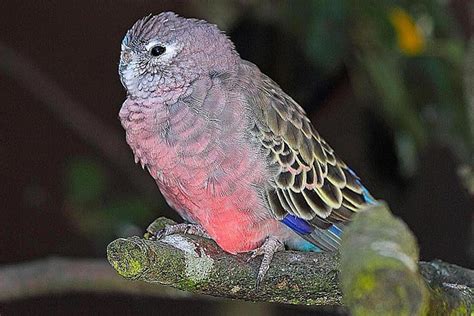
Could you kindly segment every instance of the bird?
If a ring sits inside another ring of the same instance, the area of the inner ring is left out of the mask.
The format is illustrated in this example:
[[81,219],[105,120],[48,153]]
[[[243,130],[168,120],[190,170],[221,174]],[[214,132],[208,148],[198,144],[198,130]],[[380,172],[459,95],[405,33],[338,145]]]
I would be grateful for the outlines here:
[[285,250],[334,252],[338,250],[342,232],[355,213],[376,202],[354,171],[347,166],[315,129],[302,107],[254,64],[241,58],[230,38],[215,25],[199,19],[182,17],[173,12],[164,12],[157,15],[149,15],[137,21],[127,32],[122,42],[119,69],[120,80],[126,91],[126,98],[119,112],[119,117],[136,162],[150,173],[168,204],[183,218],[184,222],[166,227],[156,234],[157,239],[176,233],[194,234],[212,239],[226,252],[231,254],[250,253],[250,259],[263,256],[256,279],[258,285],[262,281],[276,252]]

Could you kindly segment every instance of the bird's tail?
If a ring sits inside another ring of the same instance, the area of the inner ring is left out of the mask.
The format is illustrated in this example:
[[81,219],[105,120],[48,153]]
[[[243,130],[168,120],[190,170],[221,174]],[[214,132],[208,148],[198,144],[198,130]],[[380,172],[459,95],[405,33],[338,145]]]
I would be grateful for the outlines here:
[[340,246],[341,236],[344,228],[344,224],[340,223],[336,224],[333,224],[330,228],[326,229],[315,228],[311,234],[305,235],[300,235],[305,239],[311,243],[317,245],[322,251],[333,252],[337,250]]
[[[335,251],[339,248],[343,231],[346,225],[343,223],[338,223],[336,224],[332,224],[328,229],[324,229],[316,228],[308,235],[302,235],[303,238],[312,243],[317,245],[321,250],[331,252]],[[363,195],[366,203],[370,205],[374,205],[378,203],[376,199],[373,198],[365,187],[361,184],[360,184],[363,190]]]

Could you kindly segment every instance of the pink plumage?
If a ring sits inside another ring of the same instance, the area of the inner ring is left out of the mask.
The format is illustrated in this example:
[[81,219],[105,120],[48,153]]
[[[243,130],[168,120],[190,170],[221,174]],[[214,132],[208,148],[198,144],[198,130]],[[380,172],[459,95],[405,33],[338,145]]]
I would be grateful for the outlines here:
[[127,91],[127,98],[118,114],[126,133],[126,138],[138,162],[150,172],[167,201],[185,220],[193,224],[212,238],[227,252],[234,253],[253,251],[265,256],[259,272],[259,281],[263,278],[274,252],[283,249],[283,245],[297,249],[333,251],[337,249],[343,223],[349,221],[353,213],[373,200],[355,175],[315,130],[302,108],[275,83],[253,64],[241,59],[230,40],[216,26],[200,20],[182,18],[172,13],[168,12],[139,20],[127,33],[123,41],[119,71],[121,81]]

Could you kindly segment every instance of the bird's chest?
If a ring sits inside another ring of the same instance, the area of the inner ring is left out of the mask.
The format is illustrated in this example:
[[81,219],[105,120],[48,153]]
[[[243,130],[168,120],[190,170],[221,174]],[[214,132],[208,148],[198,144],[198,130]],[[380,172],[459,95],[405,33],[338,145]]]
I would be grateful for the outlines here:
[[133,152],[135,158],[135,162],[141,164],[142,168],[149,167],[156,161],[160,161],[165,162],[164,157],[165,149],[159,137],[160,131],[166,122],[166,117],[155,107],[147,106],[143,104],[138,104],[130,102],[125,102],[119,113],[120,121],[126,132],[126,140]]
[[[134,152],[136,161],[146,167],[157,182],[168,203],[185,218],[201,224],[223,249],[233,253],[253,249],[265,238],[267,231],[263,229],[257,233],[254,228],[257,222],[264,227],[269,215],[264,209],[260,195],[257,189],[265,184],[265,170],[254,150],[245,142],[242,129],[243,124],[237,115],[233,117],[221,112],[220,120],[215,120],[209,115],[196,115],[195,110],[189,107],[169,108],[163,113],[143,108],[130,107],[120,112],[120,117],[126,130],[127,141]],[[220,125],[223,119],[227,122],[224,126]]]
[[180,183],[187,187],[192,186],[202,186],[205,179],[205,170],[211,173],[220,166],[228,154],[225,149],[221,146],[224,142],[218,134],[218,127],[210,118],[204,115],[198,115],[191,109],[185,105],[171,106],[159,106],[149,107],[132,104],[124,105],[119,114],[122,124],[126,131],[126,139],[134,154],[136,163],[140,163],[143,168],[147,167],[151,175],[164,186]]

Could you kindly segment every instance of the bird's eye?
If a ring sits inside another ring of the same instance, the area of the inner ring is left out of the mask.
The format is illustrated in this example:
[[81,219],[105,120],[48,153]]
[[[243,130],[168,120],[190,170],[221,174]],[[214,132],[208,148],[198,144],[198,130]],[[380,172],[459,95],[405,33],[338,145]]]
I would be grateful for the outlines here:
[[157,57],[163,54],[166,50],[167,49],[163,46],[157,45],[153,47],[152,47],[150,51],[150,54],[155,57]]

